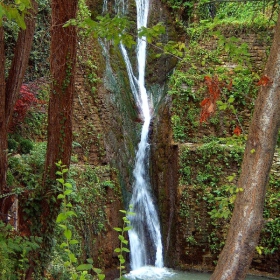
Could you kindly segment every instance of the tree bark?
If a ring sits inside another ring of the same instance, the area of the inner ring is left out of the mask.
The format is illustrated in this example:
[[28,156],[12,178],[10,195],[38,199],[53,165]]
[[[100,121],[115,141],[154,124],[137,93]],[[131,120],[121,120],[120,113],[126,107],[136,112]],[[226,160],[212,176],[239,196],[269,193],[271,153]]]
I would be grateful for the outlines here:
[[[35,18],[37,13],[38,7],[37,3],[33,0],[32,1],[32,9],[29,9],[28,14],[25,19],[26,29],[19,32],[17,43],[15,49],[14,56],[6,84],[5,81],[5,63],[4,40],[4,32],[3,27],[0,27],[0,108],[0,162],[0,195],[7,194],[11,191],[7,185],[6,179],[7,165],[7,147],[8,127],[10,122],[14,107],[23,79],[27,66],[32,44],[33,37],[35,30]],[[0,213],[1,211],[0,219],[5,220],[8,212],[13,202],[13,197],[10,196],[0,198]]]
[[[5,62],[4,39],[4,32],[3,27],[0,27],[0,195],[3,194],[6,188],[6,183],[7,161],[7,127],[6,123],[5,106]],[[0,208],[0,212],[2,212],[1,210]],[[0,219],[2,218],[0,215]]]
[[210,279],[213,280],[241,280],[245,278],[252,260],[255,249],[258,243],[259,237],[263,224],[263,211],[266,188],[277,140],[278,132],[280,125],[280,14],[279,14],[273,42],[264,73],[269,79],[268,84],[261,86],[258,97],[255,104],[255,108],[249,131],[245,152],[241,169],[241,174],[238,183],[238,188],[243,188],[244,191],[238,193],[225,246],[219,257],[218,263],[214,272]]
[[72,119],[74,88],[75,68],[76,62],[77,40],[77,34],[75,25],[64,28],[63,25],[70,19],[76,17],[77,5],[78,1],[74,0],[70,1],[66,0],[52,0],[52,16],[51,39],[51,63],[50,61],[52,83],[50,97],[48,113],[48,138],[46,162],[45,174],[45,178],[55,179],[56,164],[60,159],[65,166],[69,166],[71,157],[72,145]]
[[77,31],[75,26],[71,26],[64,28],[63,26],[68,20],[76,17],[78,4],[78,0],[52,0],[51,5],[52,10],[51,33],[50,65],[51,79],[52,79],[48,113],[48,138],[46,158],[41,199],[40,203],[41,211],[39,220],[41,224],[32,233],[32,235],[42,236],[42,241],[40,251],[37,256],[40,264],[35,267],[30,259],[30,267],[26,273],[26,279],[32,279],[32,275],[35,269],[37,274],[44,275],[44,269],[48,263],[52,246],[51,239],[54,233],[56,218],[60,209],[60,205],[61,201],[56,199],[58,190],[54,189],[57,168],[56,163],[61,160],[63,165],[68,168],[70,164],[72,145],[72,125],[73,103],[75,87],[75,75],[77,44]]
[[6,84],[6,105],[5,103],[6,118],[7,126],[11,122],[13,111],[13,109],[23,81],[26,69],[28,65],[29,58],[32,46],[34,33],[35,33],[36,17],[38,10],[38,5],[36,1],[32,0],[31,3],[33,8],[28,10],[28,13],[25,18],[26,29],[19,32],[14,54],[14,55],[9,73]]

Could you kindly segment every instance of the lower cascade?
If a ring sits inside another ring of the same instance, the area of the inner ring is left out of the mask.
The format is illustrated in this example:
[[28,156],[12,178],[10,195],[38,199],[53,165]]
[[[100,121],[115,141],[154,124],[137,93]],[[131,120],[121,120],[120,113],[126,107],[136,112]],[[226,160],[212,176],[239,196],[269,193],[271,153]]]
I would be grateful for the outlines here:
[[[137,50],[138,79],[133,73],[132,68],[126,51],[123,45],[120,46],[126,65],[132,92],[141,115],[143,123],[141,134],[141,139],[139,144],[133,173],[134,177],[133,190],[132,197],[130,203],[135,216],[129,216],[132,228],[129,232],[131,265],[132,271],[147,265],[153,265],[160,268],[163,267],[162,246],[159,217],[152,197],[150,181],[148,170],[150,149],[149,148],[148,138],[153,108],[152,103],[149,99],[145,86],[146,45],[147,45],[145,38],[142,39],[138,38],[136,52]],[[149,6],[149,0],[136,0],[137,14],[137,29],[147,26],[147,22]]]

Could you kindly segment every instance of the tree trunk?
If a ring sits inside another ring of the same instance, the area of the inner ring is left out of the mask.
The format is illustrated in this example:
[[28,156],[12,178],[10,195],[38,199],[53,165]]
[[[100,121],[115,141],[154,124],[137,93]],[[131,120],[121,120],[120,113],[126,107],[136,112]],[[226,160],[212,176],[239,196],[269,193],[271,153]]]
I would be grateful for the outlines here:
[[70,19],[76,17],[77,6],[78,0],[52,0],[52,16],[51,39],[51,73],[52,81],[49,105],[48,114],[48,137],[45,178],[55,179],[56,164],[60,159],[65,166],[69,166],[70,162],[72,147],[72,116],[73,106],[74,84],[77,44],[77,34],[75,25],[64,28],[63,25]]
[[[26,25],[26,29],[19,32],[18,38],[13,59],[8,78],[5,84],[5,73],[4,32],[3,28],[0,26],[0,94],[0,147],[0,195],[6,194],[11,192],[6,182],[7,162],[7,140],[8,126],[12,116],[13,110],[23,79],[27,66],[32,44],[33,37],[35,30],[35,18],[38,8],[37,2],[32,1],[32,9],[29,10],[25,19]],[[13,202],[13,196],[0,197],[0,213],[1,211],[0,219],[5,220],[8,212]]]
[[241,169],[241,174],[238,183],[238,188],[243,188],[244,191],[238,193],[225,246],[219,258],[218,263],[214,272],[210,279],[213,280],[218,280],[222,279],[227,280],[241,280],[245,278],[252,260],[255,249],[258,243],[259,237],[263,224],[263,209],[265,197],[266,187],[276,145],[278,132],[280,125],[280,14],[279,14],[273,43],[264,73],[269,79],[268,84],[261,86],[258,97],[255,104],[255,108],[249,131],[245,152]]
[[[4,193],[6,189],[6,183],[7,161],[7,129],[5,113],[5,62],[4,39],[4,32],[3,27],[0,27],[0,195]],[[0,216],[0,220],[1,219],[5,217]],[[1,209],[0,207],[0,212],[2,212]],[[1,197],[0,200],[1,202]]]
[[39,220],[40,224],[33,230],[32,235],[42,236],[41,248],[36,257],[39,261],[36,268],[33,266],[34,262],[30,260],[30,267],[26,273],[26,279],[32,279],[32,275],[35,271],[37,275],[44,275],[44,270],[49,261],[52,244],[52,237],[54,233],[56,218],[60,209],[60,200],[55,199],[58,191],[54,189],[57,168],[56,163],[61,160],[63,165],[69,168],[72,148],[72,124],[73,104],[75,85],[75,73],[77,45],[77,33],[75,25],[64,28],[63,26],[68,20],[76,17],[78,4],[78,0],[52,0],[51,4],[52,12],[51,32],[50,67],[52,81],[51,88],[48,112],[48,138],[46,159],[41,199],[40,203],[41,211]]
[[27,14],[25,18],[26,29],[19,32],[12,63],[7,80],[6,85],[6,105],[5,103],[6,118],[7,126],[11,122],[13,111],[14,106],[22,84],[29,59],[30,53],[32,46],[34,33],[35,31],[36,17],[38,9],[37,1],[33,0],[31,1],[32,9],[29,9]]

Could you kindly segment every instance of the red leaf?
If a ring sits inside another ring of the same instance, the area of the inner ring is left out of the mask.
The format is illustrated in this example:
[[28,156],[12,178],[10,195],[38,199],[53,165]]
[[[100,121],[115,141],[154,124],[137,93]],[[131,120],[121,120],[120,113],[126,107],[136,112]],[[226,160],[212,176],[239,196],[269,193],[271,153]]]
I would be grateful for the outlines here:
[[242,131],[241,130],[239,126],[236,126],[236,127],[233,131],[234,134],[238,136],[240,136]]
[[231,90],[232,88],[233,83],[231,79],[230,82],[228,86],[227,87],[228,90]]
[[206,105],[207,105],[210,101],[211,103],[210,98],[206,98],[200,103],[201,107],[202,107]]
[[257,84],[257,86],[267,86],[267,85],[272,83],[271,79],[268,77],[264,75],[264,77],[263,75]]

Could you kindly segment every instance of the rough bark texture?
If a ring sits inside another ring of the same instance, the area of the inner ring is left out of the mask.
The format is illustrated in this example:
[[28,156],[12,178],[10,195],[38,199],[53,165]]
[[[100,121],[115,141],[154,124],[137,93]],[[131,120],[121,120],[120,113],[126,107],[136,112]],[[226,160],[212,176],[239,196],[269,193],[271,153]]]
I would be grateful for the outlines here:
[[72,140],[72,116],[73,106],[74,84],[74,79],[76,59],[77,43],[77,34],[76,29],[73,25],[66,28],[62,26],[70,19],[75,18],[76,14],[78,1],[59,0],[55,0],[51,2],[52,12],[51,43],[51,72],[52,82],[49,105],[48,116],[48,141],[46,163],[46,171],[51,179],[55,179],[55,174],[56,168],[55,163],[62,159],[63,164],[69,166],[71,156]]
[[[0,27],[0,194],[4,194],[3,193],[6,187],[6,182],[7,160],[7,156],[6,152],[7,148],[7,130],[5,114],[5,63],[4,42],[4,32],[3,27]],[[1,209],[0,212],[2,212]]]
[[[55,223],[60,207],[60,201],[55,199],[57,194],[53,192],[53,183],[56,178],[56,163],[60,160],[68,168],[70,163],[72,146],[72,120],[75,73],[77,45],[77,34],[76,27],[72,26],[64,28],[63,26],[68,20],[76,17],[78,0],[69,1],[65,0],[53,0],[51,3],[52,12],[50,62],[52,80],[48,113],[48,138],[47,149],[42,196],[38,198],[37,202],[40,206],[40,212],[38,212],[40,223],[36,226],[30,234],[42,237],[40,252],[37,252],[36,256],[29,259],[29,268],[26,274],[26,280],[35,279],[32,274],[44,276],[44,271],[50,260],[50,252],[52,248],[52,237],[54,233]],[[37,264],[32,260],[38,259]]]
[[240,280],[245,278],[252,260],[253,256],[263,224],[263,210],[266,187],[268,180],[280,124],[280,14],[279,16],[273,43],[270,54],[264,73],[270,80],[268,84],[261,87],[258,97],[255,104],[255,109],[249,131],[248,139],[243,160],[240,177],[238,183],[238,187],[245,190],[239,193],[237,197],[228,235],[226,243],[214,272],[210,279],[215,280],[223,279],[226,280],[236,279]]
[[28,10],[28,14],[25,18],[26,29],[19,32],[12,63],[7,80],[6,85],[6,102],[5,106],[6,116],[6,121],[8,125],[12,118],[13,109],[23,81],[26,69],[28,65],[29,57],[32,45],[34,33],[35,31],[36,17],[38,9],[38,4],[33,0],[32,3],[32,9]]

